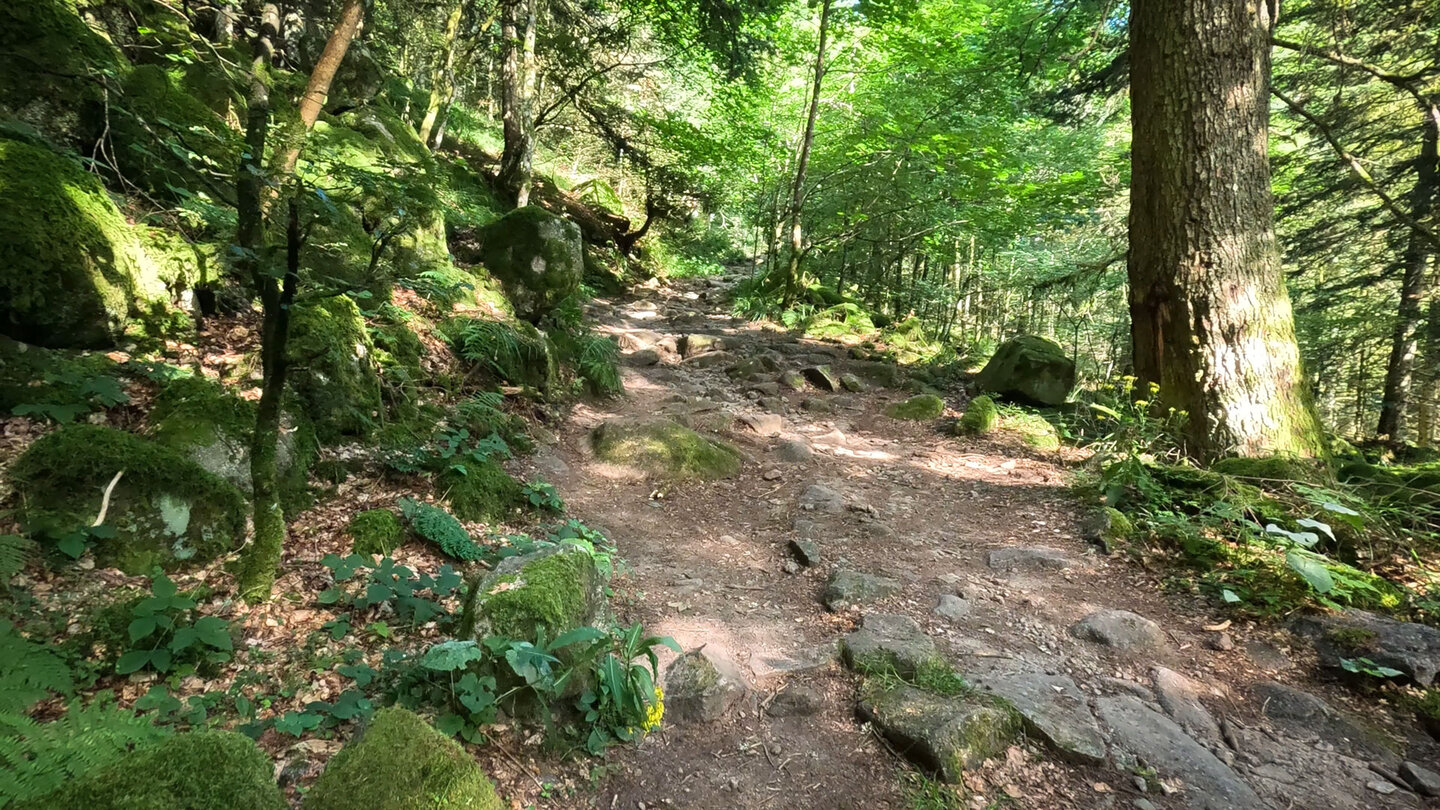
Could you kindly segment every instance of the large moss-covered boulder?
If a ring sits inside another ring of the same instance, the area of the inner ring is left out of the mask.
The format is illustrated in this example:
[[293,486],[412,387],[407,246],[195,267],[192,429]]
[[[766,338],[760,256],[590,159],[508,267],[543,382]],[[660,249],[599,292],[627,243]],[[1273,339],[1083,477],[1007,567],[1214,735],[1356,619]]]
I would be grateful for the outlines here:
[[462,619],[462,634],[482,640],[489,636],[534,640],[538,631],[552,637],[582,626],[605,626],[611,621],[604,591],[606,578],[589,551],[571,543],[544,547],[529,554],[507,558],[470,588]]
[[726,444],[709,439],[670,419],[615,419],[602,424],[592,434],[592,448],[600,460],[637,469],[651,476],[674,479],[711,479],[727,477],[739,470],[742,458],[738,451]]
[[115,530],[115,537],[96,541],[96,562],[134,574],[148,574],[155,565],[170,570],[208,562],[240,546],[245,536],[246,501],[238,489],[178,452],[153,441],[112,428],[84,424],[65,427],[34,442],[8,470],[20,497],[19,519],[27,532],[54,540],[92,523],[100,511],[103,493],[117,472],[124,472],[111,495],[104,523]]
[[0,137],[0,332],[22,341],[50,347],[105,347],[113,344],[133,318],[168,308],[174,286],[184,286],[186,279],[162,278],[162,268],[150,260],[137,236],[97,178],[85,171],[78,162],[38,145]]
[[1053,407],[1063,404],[1075,383],[1075,364],[1058,344],[1042,337],[1031,335],[1020,335],[1003,342],[974,381],[980,390],[1030,404]]
[[103,36],[90,28],[77,14],[73,0],[28,0],[0,3],[0,118],[12,117],[39,131],[51,141],[81,148],[90,146],[103,127],[103,85],[97,78],[101,71],[120,74],[129,68],[122,56]]
[[373,356],[374,349],[362,315],[354,301],[345,296],[335,296],[296,306],[292,317],[286,355],[291,366],[290,382],[307,415],[314,421],[317,434],[322,442],[334,442],[346,436],[364,436],[370,431],[380,406],[379,379]]
[[[222,478],[248,495],[252,486],[250,467],[250,444],[255,422],[255,404],[235,396],[222,385],[202,377],[184,377],[167,382],[156,397],[151,413],[152,432],[157,442],[181,453],[207,471]],[[286,412],[277,447],[277,463],[282,493],[288,501],[303,494],[307,486],[307,472],[314,460],[317,448],[313,428],[303,415]]]
[[535,323],[577,290],[584,273],[583,245],[579,228],[573,223],[536,206],[529,206],[512,211],[483,229],[481,236],[484,243],[484,263],[489,272],[501,282],[519,317]]
[[[124,78],[120,94],[112,102],[125,112],[111,115],[111,134],[117,166],[127,179],[142,186],[150,195],[165,199],[178,199],[174,188],[195,188],[201,172],[231,173],[239,162],[240,134],[207,104],[186,91],[184,70],[153,65],[139,65]],[[164,138],[183,145],[183,156],[157,139]]]
[[470,753],[410,710],[389,707],[377,713],[358,739],[350,741],[333,757],[300,806],[308,810],[503,810],[493,783]]
[[231,731],[211,730],[180,734],[128,753],[107,767],[83,772],[55,793],[19,806],[25,810],[180,810],[284,810],[288,807],[274,778],[274,763],[248,737]]

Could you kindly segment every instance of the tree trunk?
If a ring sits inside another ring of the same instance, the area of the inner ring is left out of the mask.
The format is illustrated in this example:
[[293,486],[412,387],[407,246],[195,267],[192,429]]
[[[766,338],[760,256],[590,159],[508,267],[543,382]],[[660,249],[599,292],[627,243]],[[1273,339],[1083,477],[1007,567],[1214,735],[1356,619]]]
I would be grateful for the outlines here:
[[313,128],[327,98],[330,87],[363,19],[364,5],[363,0],[346,0],[334,27],[311,74],[299,103],[299,129],[286,138],[284,150],[276,164],[278,176],[287,177],[293,173],[306,135]]
[[1322,451],[1320,429],[1301,370],[1290,300],[1283,282],[1274,234],[1267,148],[1270,7],[1256,0],[1138,0],[1132,10],[1131,41],[1133,133],[1129,273],[1134,364],[1140,380],[1159,384],[1162,403],[1188,413],[1189,451],[1202,458],[1284,452],[1308,457]]
[[501,0],[501,33],[504,49],[502,69],[502,119],[504,144],[497,179],[498,186],[515,201],[516,208],[528,205],[533,173],[533,95],[535,71],[534,58],[536,35],[536,0]]
[[807,118],[798,154],[789,210],[790,244],[789,260],[783,282],[783,305],[787,307],[793,303],[798,295],[801,283],[801,262],[803,254],[803,238],[802,217],[804,198],[804,186],[817,118],[818,108],[825,71],[825,51],[832,0],[822,0],[817,47],[815,58],[812,91],[807,114]]
[[456,0],[446,20],[442,50],[431,76],[430,90],[426,112],[418,132],[419,138],[426,146],[432,148],[437,144],[436,133],[443,130],[441,121],[450,104],[455,92],[454,60],[463,13],[464,3]]
[[[1422,306],[1428,294],[1431,246],[1422,234],[1412,230],[1402,262],[1404,271],[1397,319],[1393,333],[1376,435],[1396,441],[1403,440],[1404,418],[1409,400],[1422,317]],[[1410,214],[1415,222],[1423,224],[1430,219],[1440,185],[1440,167],[1437,163],[1437,133],[1440,128],[1440,108],[1432,103],[1426,114],[1426,121],[1420,154],[1416,161],[1416,181],[1411,193]]]

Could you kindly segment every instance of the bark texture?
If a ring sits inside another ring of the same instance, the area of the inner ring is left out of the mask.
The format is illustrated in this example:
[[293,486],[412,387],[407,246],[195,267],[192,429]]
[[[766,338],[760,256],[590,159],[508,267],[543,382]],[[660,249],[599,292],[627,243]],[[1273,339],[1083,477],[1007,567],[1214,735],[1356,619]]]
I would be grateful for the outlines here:
[[498,186],[514,200],[518,208],[528,204],[533,176],[533,101],[535,77],[536,0],[501,0],[501,34],[504,50],[502,69],[502,124],[504,144],[497,179]]
[[332,83],[363,20],[364,0],[346,0],[334,27],[310,76],[298,106],[300,131],[287,138],[283,153],[277,163],[279,176],[288,176],[294,172],[305,134],[312,129],[320,114]]
[[1253,0],[1137,0],[1132,9],[1131,42],[1133,131],[1129,274],[1135,372],[1142,381],[1159,383],[1163,402],[1188,413],[1191,451],[1199,457],[1285,453],[1309,456],[1321,451],[1321,434],[1300,363],[1289,296],[1284,284],[1274,237],[1267,144],[1271,7]]

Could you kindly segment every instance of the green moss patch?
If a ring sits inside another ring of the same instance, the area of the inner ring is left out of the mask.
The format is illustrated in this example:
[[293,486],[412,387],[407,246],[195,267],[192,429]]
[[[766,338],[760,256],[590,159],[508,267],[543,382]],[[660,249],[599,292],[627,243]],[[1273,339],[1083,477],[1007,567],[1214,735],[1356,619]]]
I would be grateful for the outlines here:
[[118,470],[125,472],[113,493],[105,523],[116,530],[116,538],[99,541],[95,550],[97,561],[134,574],[147,574],[155,564],[170,569],[207,562],[239,546],[244,539],[246,507],[241,491],[168,447],[119,430],[91,425],[69,425],[34,442],[9,470],[21,499],[20,519],[27,532],[55,538],[90,524],[98,513],[103,491]]
[[671,420],[615,420],[601,425],[592,433],[592,445],[597,457],[604,461],[635,468],[653,476],[677,479],[715,479],[732,475],[739,470],[742,458],[738,451],[726,444],[707,438]]
[[452,467],[440,476],[438,486],[455,515],[464,521],[502,522],[515,508],[527,502],[521,485],[494,461],[476,462],[472,460],[465,463],[462,471]]
[[1040,414],[1017,407],[1006,407],[1000,411],[1000,428],[1017,436],[1028,445],[1038,450],[1049,451],[1059,450],[1061,443],[1059,430],[1050,421]]
[[234,732],[213,730],[184,733],[129,753],[111,766],[88,772],[55,793],[25,806],[31,810],[195,810],[286,810],[287,805],[273,777],[274,764],[249,738]]
[[590,554],[577,546],[560,546],[509,560],[472,589],[473,607],[466,611],[473,619],[473,633],[521,639],[534,639],[538,630],[552,636],[591,622],[603,599],[602,576]]
[[366,330],[365,322],[356,304],[347,296],[335,296],[295,307],[286,357],[292,365],[291,382],[305,412],[314,422],[317,434],[322,442],[334,442],[345,436],[364,436],[371,430],[380,407],[379,381],[373,358],[374,347]]
[[359,738],[348,743],[330,762],[302,803],[303,810],[488,810],[502,810],[503,806],[492,782],[469,753],[414,713],[399,707],[379,711]]
[[403,543],[404,529],[398,516],[388,509],[373,509],[353,515],[347,526],[347,532],[353,537],[352,549],[354,553],[369,555],[387,555]]
[[886,414],[892,418],[905,420],[924,421],[938,418],[944,413],[945,407],[944,401],[938,395],[928,394],[922,394],[893,405],[887,409]]
[[963,435],[985,435],[991,433],[998,427],[999,413],[994,400],[987,396],[981,395],[971,400],[956,426],[957,432]]
[[152,195],[164,199],[176,199],[172,188],[196,188],[199,184],[199,171],[230,173],[239,162],[239,134],[207,104],[189,93],[184,86],[184,70],[169,70],[159,65],[141,65],[125,77],[110,117],[115,159],[126,178],[141,185]]

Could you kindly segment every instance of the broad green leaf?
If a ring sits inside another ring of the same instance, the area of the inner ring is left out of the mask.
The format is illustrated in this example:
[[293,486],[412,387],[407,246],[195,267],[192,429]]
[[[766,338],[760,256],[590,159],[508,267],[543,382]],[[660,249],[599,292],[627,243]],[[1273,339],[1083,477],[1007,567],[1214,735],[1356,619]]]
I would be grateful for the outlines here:
[[1321,594],[1327,593],[1334,588],[1334,581],[1329,571],[1321,560],[1316,555],[1302,552],[1298,550],[1287,551],[1286,558],[1287,564],[1307,581],[1315,591]]

